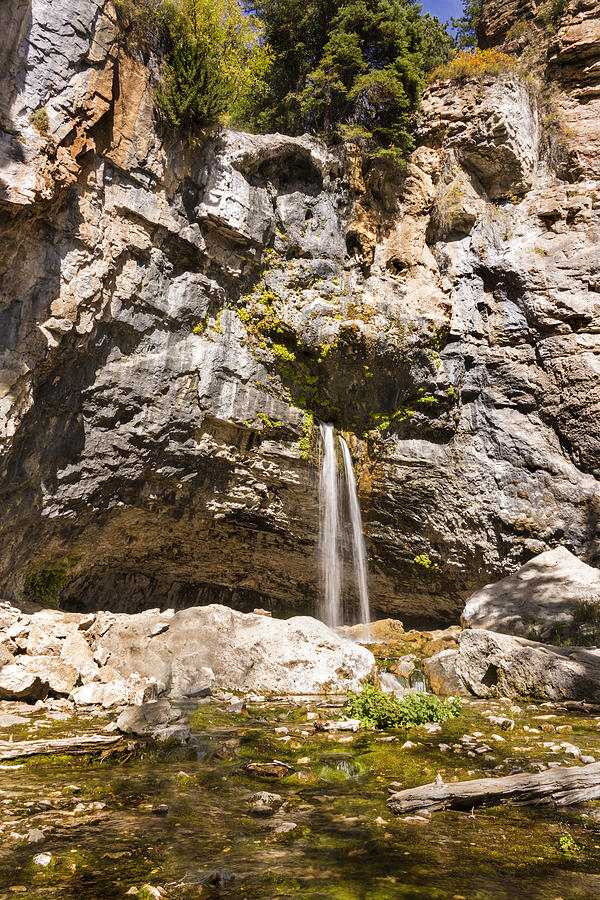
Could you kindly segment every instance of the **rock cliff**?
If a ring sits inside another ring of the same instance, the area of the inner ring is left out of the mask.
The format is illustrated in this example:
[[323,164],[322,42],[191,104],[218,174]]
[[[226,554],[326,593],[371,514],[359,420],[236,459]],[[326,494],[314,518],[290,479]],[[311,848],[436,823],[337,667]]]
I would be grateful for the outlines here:
[[[318,450],[312,417],[332,421],[345,433],[355,459],[368,543],[372,605],[379,612],[444,619],[458,615],[467,594],[561,542],[591,564],[599,562],[600,386],[600,131],[598,127],[600,16],[592,0],[570,3],[555,31],[540,42],[533,4],[485,3],[488,43],[525,56],[533,42],[550,95],[516,73],[431,86],[423,98],[416,149],[400,182],[363,173],[358,156],[308,137],[258,136],[226,131],[187,145],[163,132],[152,114],[157,62],[122,39],[112,4],[103,0],[19,0],[0,8],[0,595],[60,596],[64,608],[128,610],[218,602],[249,610],[260,604],[279,613],[314,612],[319,592],[316,559]],[[526,21],[520,37],[507,34],[521,15]]]

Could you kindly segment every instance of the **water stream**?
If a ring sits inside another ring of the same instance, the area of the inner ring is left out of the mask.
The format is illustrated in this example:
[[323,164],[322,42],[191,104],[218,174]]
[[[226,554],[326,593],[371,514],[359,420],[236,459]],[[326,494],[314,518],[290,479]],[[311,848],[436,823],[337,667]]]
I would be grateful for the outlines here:
[[[355,574],[360,604],[360,621],[368,626],[370,622],[370,615],[368,591],[366,549],[363,531],[361,513],[352,461],[348,446],[343,437],[339,435],[339,440],[343,456],[348,494],[349,508],[352,532],[353,556]],[[367,640],[371,637],[367,633]]]
[[[342,577],[342,560],[340,546],[340,500],[338,486],[338,462],[336,452],[334,428],[332,424],[322,423],[320,427],[322,450],[322,459],[320,477],[320,517],[319,550],[323,591],[322,619],[331,627],[343,624],[343,611],[341,595]],[[352,537],[353,562],[359,600],[360,621],[368,625],[370,621],[367,575],[367,562],[360,507],[350,451],[344,439],[340,435],[339,439],[343,458],[348,497],[348,504]]]
[[320,430],[323,453],[320,476],[320,502],[321,508],[319,542],[319,550],[323,587],[323,605],[322,616],[327,625],[334,627],[342,623],[340,596],[341,584],[341,564],[338,545],[339,527],[338,470],[333,425],[321,423]]

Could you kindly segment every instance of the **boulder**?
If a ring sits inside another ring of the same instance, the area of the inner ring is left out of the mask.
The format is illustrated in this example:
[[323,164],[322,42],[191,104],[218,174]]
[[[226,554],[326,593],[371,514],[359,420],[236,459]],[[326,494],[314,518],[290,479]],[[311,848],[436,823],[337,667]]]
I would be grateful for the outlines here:
[[192,655],[175,659],[172,664],[171,671],[171,680],[169,696],[175,699],[186,697],[204,697],[210,694],[214,679],[214,674],[211,668],[203,666],[198,667],[196,657]]
[[147,614],[115,616],[113,622],[102,636],[102,644],[110,653],[110,665],[124,678],[134,672],[163,684],[177,696],[186,688],[196,693],[210,688],[208,668],[213,671],[215,685],[224,689],[283,694],[309,694],[342,693],[355,689],[375,675],[375,659],[367,649],[342,638],[318,620],[308,617],[299,617],[283,620],[238,612],[220,604],[182,610],[173,616],[166,631],[152,635],[156,616]]
[[12,662],[14,658],[13,655],[5,644],[0,643],[0,669],[4,666]]
[[574,647],[558,647],[481,629],[464,631],[460,639],[460,647],[455,662],[456,674],[476,696],[487,697],[533,698],[537,700],[585,700],[595,703],[600,703],[600,651]]
[[73,690],[70,697],[78,706],[89,705],[100,705],[106,708],[122,705],[138,706],[146,702],[155,700],[157,695],[157,685],[153,679],[141,676],[137,673],[132,673],[127,677],[115,678],[106,682],[90,682]]
[[155,728],[168,724],[172,718],[172,707],[168,700],[163,699],[143,704],[138,707],[130,707],[123,711],[117,719],[117,726],[123,733],[130,733],[138,735],[147,734]]
[[547,637],[551,630],[560,627],[568,631],[572,628],[574,608],[583,603],[600,603],[600,571],[584,563],[562,545],[536,556],[514,573],[477,591],[468,598],[461,619],[464,628],[481,628],[512,634],[526,634],[533,630],[541,637]]
[[95,680],[99,678],[99,669],[89,645],[81,631],[75,631],[68,635],[63,643],[60,650],[61,659],[73,666],[78,672],[83,683]]
[[190,729],[179,721],[182,713],[173,709],[166,699],[156,701],[145,703],[137,707],[129,707],[121,713],[117,720],[117,726],[122,732],[143,736],[149,736],[157,740],[176,740],[181,743],[189,739]]
[[79,679],[78,671],[72,666],[58,658],[49,656],[22,656],[18,658],[18,663],[27,673],[40,678],[42,682],[47,683],[49,693],[53,695],[64,696],[70,695]]
[[22,700],[32,702],[45,699],[48,693],[48,682],[33,672],[17,664],[9,664],[0,669],[0,699],[9,700]]
[[463,696],[469,693],[463,680],[457,673],[456,668],[459,652],[455,649],[444,649],[424,661],[424,669],[432,692],[439,695],[446,695]]

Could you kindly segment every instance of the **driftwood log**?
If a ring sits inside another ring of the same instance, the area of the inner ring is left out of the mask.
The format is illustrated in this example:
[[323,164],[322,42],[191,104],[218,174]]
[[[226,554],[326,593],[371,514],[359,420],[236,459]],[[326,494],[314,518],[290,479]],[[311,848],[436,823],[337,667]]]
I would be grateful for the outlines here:
[[62,753],[77,754],[83,754],[111,748],[122,739],[121,735],[84,735],[70,738],[16,742],[0,741],[0,760],[15,759],[22,757]]
[[469,810],[477,806],[509,803],[516,805],[546,805],[565,806],[589,800],[600,798],[600,762],[576,767],[557,767],[534,774],[523,773],[495,778],[484,778],[454,783],[431,783],[418,787],[398,791],[390,795],[387,802],[391,812],[400,815],[419,811],[430,812],[446,809]]

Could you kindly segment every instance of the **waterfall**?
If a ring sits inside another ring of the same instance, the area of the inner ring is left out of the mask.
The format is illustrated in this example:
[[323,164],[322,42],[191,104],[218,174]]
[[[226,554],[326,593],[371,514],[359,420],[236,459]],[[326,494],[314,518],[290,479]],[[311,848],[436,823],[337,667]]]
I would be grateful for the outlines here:
[[[322,451],[322,459],[320,475],[320,512],[319,551],[323,591],[322,618],[331,628],[344,623],[341,598],[342,566],[340,547],[340,522],[338,484],[338,466],[333,424],[321,423],[320,428]],[[369,626],[370,618],[367,579],[366,549],[363,535],[361,514],[350,451],[341,435],[339,439],[343,457],[348,495],[354,566],[360,606],[360,621]]]
[[354,567],[360,603],[360,621],[369,626],[370,622],[370,614],[368,593],[366,548],[364,539],[360,507],[350,451],[344,438],[339,436],[344,463],[349,505],[352,535]]
[[331,628],[341,624],[340,592],[341,584],[341,567],[338,549],[339,519],[338,496],[338,470],[333,425],[321,423],[320,430],[323,454],[320,476],[320,518],[319,551],[324,594],[323,619]]

